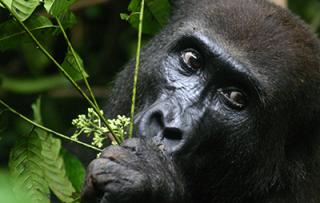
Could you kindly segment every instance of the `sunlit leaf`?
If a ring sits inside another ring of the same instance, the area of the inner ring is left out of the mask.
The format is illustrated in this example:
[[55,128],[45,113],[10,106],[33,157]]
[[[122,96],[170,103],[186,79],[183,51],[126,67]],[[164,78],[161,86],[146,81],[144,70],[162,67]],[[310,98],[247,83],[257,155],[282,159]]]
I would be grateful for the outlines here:
[[[6,6],[10,8],[12,3],[12,0],[2,0],[2,2],[6,5],[8,5]],[[1,2],[0,4],[0,7],[4,7],[4,4],[3,6]]]
[[[66,172],[63,158],[60,152],[61,150],[61,140],[46,132],[37,128],[37,134],[41,141],[42,150],[41,151],[41,156],[42,160],[41,165],[43,169],[45,179],[47,182],[50,188],[57,197],[63,202],[74,202],[76,197],[75,190],[73,187],[66,174]],[[39,98],[36,103],[32,105],[33,110],[34,114],[34,120],[39,123],[42,124],[41,111],[41,102]]]
[[26,136],[22,136],[18,140],[14,148],[11,150],[9,164],[10,173],[13,178],[14,186],[14,191],[18,192],[19,191],[24,191],[30,199],[37,203],[49,203],[49,188],[43,172],[41,164],[43,160],[41,154],[42,147],[41,146],[41,141],[38,136],[34,129],[30,134]]
[[12,12],[14,12],[18,18],[22,21],[26,20],[27,18],[31,16],[34,11],[39,4],[41,2],[38,0],[12,0],[11,8]]
[[61,201],[66,202],[73,202],[77,196],[76,197],[76,192],[67,176],[65,168],[64,160],[60,153],[61,147],[61,143],[60,139],[56,138],[49,134],[43,131],[38,130],[39,136],[42,142],[42,149],[41,154],[43,158],[42,164],[43,166],[45,177],[48,183],[50,188],[53,192]]

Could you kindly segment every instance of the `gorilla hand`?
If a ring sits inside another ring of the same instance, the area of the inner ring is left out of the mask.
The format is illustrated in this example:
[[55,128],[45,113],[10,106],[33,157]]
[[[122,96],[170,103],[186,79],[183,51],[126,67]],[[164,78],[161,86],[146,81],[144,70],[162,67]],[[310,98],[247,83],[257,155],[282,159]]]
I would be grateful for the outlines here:
[[111,146],[105,149],[101,154],[100,158],[94,160],[88,167],[86,182],[82,195],[82,202],[120,203],[140,203],[147,202],[160,203],[182,202],[183,190],[181,178],[177,174],[175,167],[169,158],[154,144],[149,141],[138,139],[126,140],[122,146]]

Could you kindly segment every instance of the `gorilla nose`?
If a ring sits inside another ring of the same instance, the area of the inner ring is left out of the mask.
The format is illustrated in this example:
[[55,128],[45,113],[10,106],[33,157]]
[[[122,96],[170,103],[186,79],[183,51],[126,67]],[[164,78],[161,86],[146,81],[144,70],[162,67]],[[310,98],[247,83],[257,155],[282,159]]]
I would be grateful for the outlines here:
[[164,145],[165,148],[170,151],[176,149],[177,147],[182,141],[184,137],[184,132],[181,125],[180,120],[181,120],[174,112],[171,108],[165,108],[169,106],[160,105],[153,108],[149,109],[141,114],[136,120],[136,124],[138,135],[145,137],[152,137],[156,141]]

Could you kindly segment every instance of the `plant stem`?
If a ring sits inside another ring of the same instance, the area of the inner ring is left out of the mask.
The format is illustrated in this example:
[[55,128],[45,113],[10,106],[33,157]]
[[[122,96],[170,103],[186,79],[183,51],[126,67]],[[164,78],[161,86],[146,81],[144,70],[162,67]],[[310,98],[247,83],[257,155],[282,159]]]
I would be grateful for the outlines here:
[[139,17],[139,22],[138,37],[137,48],[136,59],[134,75],[133,87],[132,94],[131,112],[130,115],[130,121],[129,138],[132,138],[133,134],[133,129],[134,125],[133,122],[135,110],[136,95],[137,89],[138,75],[140,67],[140,63],[141,45],[142,34],[143,24],[144,6],[144,0],[141,0],[141,5]]
[[64,69],[51,55],[42,45],[36,38],[32,33],[21,20],[17,17],[15,13],[11,11],[9,7],[2,1],[4,0],[0,0],[0,1],[5,7],[14,17],[17,21],[28,34],[43,53],[55,64],[62,73],[79,92],[87,101],[92,108],[94,109],[108,129],[110,133],[107,135],[111,141],[114,141],[119,144],[119,141],[115,135],[107,120],[102,113],[101,113],[99,108],[94,104],[86,94],[80,87]]
[[4,101],[0,99],[0,104],[2,105],[11,112],[13,113],[22,119],[36,127],[45,131],[49,133],[51,133],[57,136],[62,138],[79,144],[88,148],[90,148],[97,151],[101,151],[101,150],[95,147],[80,141],[72,139],[71,138],[67,136],[50,129],[33,121],[15,110],[10,106],[4,102]]
[[100,109],[98,104],[96,100],[90,85],[85,75],[84,74],[83,70],[80,63],[76,53],[63,27],[59,18],[57,17],[55,18],[64,37],[68,45],[69,49],[70,49],[78,67],[78,69],[81,74],[87,88],[90,94],[92,100],[96,106],[96,107]]

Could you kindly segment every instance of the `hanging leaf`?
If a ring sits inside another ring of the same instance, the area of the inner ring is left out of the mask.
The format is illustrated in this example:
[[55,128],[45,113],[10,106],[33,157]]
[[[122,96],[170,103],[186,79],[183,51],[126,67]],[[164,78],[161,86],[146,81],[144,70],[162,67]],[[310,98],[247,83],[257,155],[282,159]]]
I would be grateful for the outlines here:
[[62,15],[66,12],[67,12],[69,8],[75,1],[76,0],[47,0],[49,1],[45,1],[44,6],[47,12],[52,15],[56,17],[60,17]]
[[[154,34],[158,32],[167,22],[170,15],[170,4],[168,0],[145,0],[145,6],[143,24],[143,33],[150,34]],[[141,0],[132,0],[129,5],[128,9],[131,13],[128,18],[125,14],[121,14],[122,19],[128,19],[130,24],[135,28],[138,29],[139,25],[139,16]]]
[[[41,156],[42,160],[41,165],[43,169],[45,179],[47,182],[50,188],[53,192],[61,201],[66,202],[74,202],[77,197],[76,192],[68,178],[66,172],[63,158],[60,153],[61,149],[61,143],[60,139],[54,137],[50,134],[42,130],[37,129],[37,134],[40,139],[42,148],[41,152]],[[35,104],[31,105],[34,113],[34,120],[38,123],[42,124],[41,111],[41,102],[39,98]]]
[[17,142],[14,148],[11,150],[9,164],[9,168],[14,184],[14,192],[23,191],[28,195],[26,196],[36,203],[49,203],[49,188],[43,172],[41,164],[43,160],[41,156],[41,141],[38,136],[34,130],[27,136],[22,136]]
[[79,159],[75,156],[69,152],[65,150],[62,150],[62,155],[64,159],[67,175],[75,188],[77,192],[81,192],[81,188],[84,182],[85,178],[85,169],[83,165]]
[[41,2],[38,0],[12,0],[11,9],[17,16],[19,20],[20,19],[22,21],[26,20],[27,18],[31,16],[34,11],[39,4]]
[[63,13],[59,18],[64,29],[67,29],[73,27],[77,22],[77,21],[76,17],[74,13],[70,11],[66,11],[68,12]]
[[146,0],[146,5],[152,16],[155,20],[161,26],[160,28],[167,24],[168,20],[168,19],[170,16],[170,4],[168,0]]
[[[67,53],[63,63],[62,62],[62,66],[67,73],[76,81],[81,80],[83,79],[82,74],[86,77],[88,77],[88,74],[85,72],[82,59],[80,57],[76,52],[76,54],[75,58],[71,51],[70,48]],[[78,60],[80,67],[78,65],[77,60]]]
[[66,202],[74,202],[78,195],[73,187],[66,174],[65,166],[63,158],[60,153],[61,147],[61,143],[60,139],[58,139],[47,133],[43,131],[37,130],[40,140],[41,138],[42,148],[41,154],[43,159],[42,164],[45,176],[45,178],[48,183],[50,188],[53,192],[61,201]]
[[[12,49],[17,48],[21,46],[21,44],[26,43],[31,41],[31,39],[27,34],[23,28],[14,20],[12,19],[0,24],[0,51],[4,51],[8,49]],[[51,21],[46,17],[42,16],[33,16],[25,22],[26,25],[29,29],[33,33],[55,28],[57,28],[57,26],[53,25]]]

